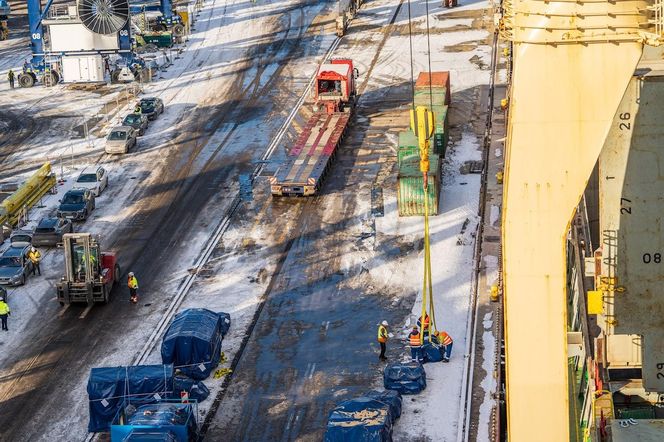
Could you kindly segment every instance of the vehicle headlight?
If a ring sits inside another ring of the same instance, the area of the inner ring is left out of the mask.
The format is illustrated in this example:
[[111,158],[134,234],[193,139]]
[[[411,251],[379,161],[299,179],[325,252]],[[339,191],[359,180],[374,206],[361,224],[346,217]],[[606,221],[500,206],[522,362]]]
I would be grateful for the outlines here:
[[19,282],[21,275],[19,272],[18,274],[16,274],[11,277],[11,281],[14,282]]

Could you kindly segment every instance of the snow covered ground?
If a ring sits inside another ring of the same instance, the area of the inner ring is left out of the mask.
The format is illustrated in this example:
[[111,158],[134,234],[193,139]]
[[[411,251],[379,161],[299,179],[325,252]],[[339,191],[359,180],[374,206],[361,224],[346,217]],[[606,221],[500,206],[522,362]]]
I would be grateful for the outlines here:
[[[481,159],[480,139],[463,114],[470,108],[478,87],[489,83],[490,46],[484,42],[490,33],[472,26],[481,14],[459,17],[465,11],[486,9],[489,3],[482,1],[451,10],[441,9],[440,3],[429,2],[432,56],[431,70],[450,70],[452,85],[451,117],[458,122],[445,163],[440,215],[431,219],[433,274],[438,328],[448,331],[456,342],[450,364],[427,364],[428,388],[421,395],[405,398],[403,415],[395,427],[395,440],[453,441],[459,436],[464,370],[468,355],[467,328],[473,268],[474,235],[478,221],[479,175],[461,175],[459,170],[464,161]],[[134,154],[121,159],[102,157],[103,139],[72,140],[63,135],[64,125],[48,136],[38,137],[8,160],[35,165],[43,159],[55,160],[55,171],[60,174],[60,162],[67,181],[56,195],[43,200],[46,207],[32,213],[32,220],[53,212],[57,200],[83,166],[101,160],[112,176],[110,185],[85,229],[111,238],[120,224],[137,210],[135,198],[141,189],[157,179],[173,146],[174,130],[184,114],[205,103],[211,92],[230,95],[236,90],[260,86],[279,63],[266,64],[262,77],[254,71],[246,71],[242,85],[231,84],[229,78],[252,58],[252,48],[274,41],[278,27],[271,18],[297,2],[289,0],[248,4],[239,0],[206,2],[186,51],[159,81],[145,86],[144,95],[155,95],[163,98],[168,111],[153,124]],[[229,361],[233,360],[276,265],[287,232],[271,232],[262,222],[234,222],[199,275],[180,309],[202,306],[232,314],[232,327],[223,347]],[[54,313],[53,285],[62,268],[60,253],[52,250],[45,255],[42,278],[29,279],[27,286],[9,291],[12,310],[9,334],[1,335],[0,376],[8,374],[3,359],[21,344],[22,331]],[[2,101],[27,114],[31,105],[46,112],[71,112],[77,124],[97,113],[104,102],[115,96],[94,97],[82,92],[65,91],[60,85],[50,89],[35,88],[26,95],[8,91],[6,83],[0,83]],[[361,41],[379,41],[397,3],[393,0],[377,0],[365,3],[354,25],[363,30],[350,33],[336,54],[353,57],[361,72],[366,72],[375,55],[376,44],[362,46]],[[174,293],[217,224],[219,214],[231,201],[222,194],[196,218],[196,228],[180,241],[180,252],[163,271],[171,275],[162,288],[165,293]],[[395,23],[401,33],[387,39],[364,93],[409,81],[407,10],[405,2]],[[230,136],[228,156],[240,154],[248,147],[264,149],[284,118],[259,118],[244,122],[239,132],[223,126],[209,139],[194,163],[193,170],[201,170],[220,142]],[[421,286],[422,254],[412,253],[398,262],[376,258],[363,263],[374,279],[413,290]],[[394,182],[385,185],[385,217],[376,218],[377,239],[395,237],[415,242],[422,236],[422,218],[398,218]],[[80,439],[87,421],[85,379],[81,377],[78,390],[66,392],[62,399],[74,405],[53,428],[54,433]],[[293,77],[293,105],[334,36],[332,26],[311,43],[320,48],[313,56],[291,61],[286,73]],[[163,313],[165,305],[161,303],[146,308],[142,323],[123,338],[123,342],[143,342]],[[103,358],[90,362],[92,366],[129,364],[139,350],[136,346],[119,344]],[[427,69],[426,38],[419,34],[413,38],[415,74]],[[423,1],[411,1],[415,28],[421,32],[425,26]],[[256,220],[269,215],[269,203],[252,208]],[[309,5],[304,23],[325,7],[325,3]],[[222,380],[209,379],[206,383],[215,394],[221,387]],[[147,362],[160,363],[158,346],[150,355]],[[412,310],[413,318],[420,315],[419,295]],[[455,96],[466,103],[464,108],[456,105]],[[453,47],[468,44],[471,49],[457,50]],[[209,404],[204,403],[200,410],[203,417]],[[233,184],[227,193],[233,194],[238,185]]]

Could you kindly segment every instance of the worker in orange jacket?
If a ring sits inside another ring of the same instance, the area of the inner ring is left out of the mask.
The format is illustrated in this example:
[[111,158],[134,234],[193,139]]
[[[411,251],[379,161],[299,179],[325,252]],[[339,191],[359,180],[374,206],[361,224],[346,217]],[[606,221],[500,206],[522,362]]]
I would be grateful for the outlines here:
[[419,362],[423,362],[422,349],[422,342],[419,330],[417,326],[414,326],[409,336],[409,344],[411,351],[411,357],[413,361]]
[[383,320],[379,326],[378,329],[377,339],[380,345],[381,351],[379,357],[380,360],[385,360],[387,359],[385,355],[386,349],[386,343],[388,339],[388,331],[387,329],[388,325],[387,321]]
[[443,348],[443,357],[442,362],[449,362],[453,345],[453,340],[447,332],[443,331],[440,332],[436,331],[433,335],[437,337],[438,341]]
[[422,321],[422,316],[419,317],[417,321],[417,326],[419,327],[423,327],[425,336],[429,333],[430,327],[430,319],[429,315],[425,311],[424,317],[424,321]]

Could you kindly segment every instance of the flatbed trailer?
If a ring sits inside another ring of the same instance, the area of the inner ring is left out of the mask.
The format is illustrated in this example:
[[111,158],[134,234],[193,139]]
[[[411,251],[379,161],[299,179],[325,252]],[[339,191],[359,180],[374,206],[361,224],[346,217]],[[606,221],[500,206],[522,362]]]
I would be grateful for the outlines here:
[[342,139],[350,117],[350,112],[337,112],[330,114],[319,112],[312,116],[289,152],[287,159],[274,176],[270,177],[271,191],[274,196],[308,196],[316,194],[319,190],[323,179],[330,166],[331,162]]
[[356,87],[357,69],[353,68],[353,62],[349,59],[333,59],[320,66],[313,88],[315,99],[314,112],[288,153],[286,160],[269,179],[272,196],[314,196],[320,190],[323,179],[329,168],[347,127],[357,100]]

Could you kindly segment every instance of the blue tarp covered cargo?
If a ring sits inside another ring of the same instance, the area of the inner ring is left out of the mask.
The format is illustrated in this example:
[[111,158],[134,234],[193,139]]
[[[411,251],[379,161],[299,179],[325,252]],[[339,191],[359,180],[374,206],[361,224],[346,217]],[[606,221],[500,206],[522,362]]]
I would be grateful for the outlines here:
[[228,315],[224,313],[216,313],[206,309],[188,309],[176,315],[169,327],[163,339],[161,349],[162,361],[166,364],[174,364],[176,368],[189,377],[196,380],[206,379],[219,363],[220,359],[222,338],[230,325],[230,320]]
[[395,362],[387,365],[384,371],[384,388],[397,391],[402,394],[417,394],[426,388],[426,374],[424,368],[420,363],[414,362],[409,362],[405,363]]
[[133,429],[121,442],[178,442],[177,436],[173,432],[169,431],[164,432],[159,430],[139,429]]
[[90,373],[87,388],[89,399],[89,410],[90,416],[89,420],[88,431],[93,432],[108,431],[112,421],[122,404],[127,402],[137,405],[155,402],[162,398],[169,397],[173,391],[173,365],[149,365],[147,366],[113,367],[93,368]]
[[189,399],[195,400],[199,403],[205,400],[209,395],[209,390],[202,381],[197,381],[178,373],[174,378],[174,392],[172,398],[175,399],[181,399],[181,392],[187,392]]
[[390,406],[384,402],[366,397],[361,397],[341,403],[330,412],[324,442],[392,442],[392,435],[393,418],[390,410]]
[[424,357],[424,362],[438,362],[442,361],[443,357],[443,352],[442,347],[433,342],[424,341],[425,342],[422,348],[422,352]]
[[363,395],[369,398],[374,399],[389,405],[390,411],[393,421],[397,419],[401,416],[402,404],[402,399],[401,394],[397,391],[392,390],[388,390],[380,391],[372,390]]
[[168,401],[158,403],[143,405],[136,408],[132,405],[124,404],[122,408],[115,416],[111,430],[111,441],[167,441],[188,442],[196,439],[198,428],[196,420],[196,403],[183,403]]

